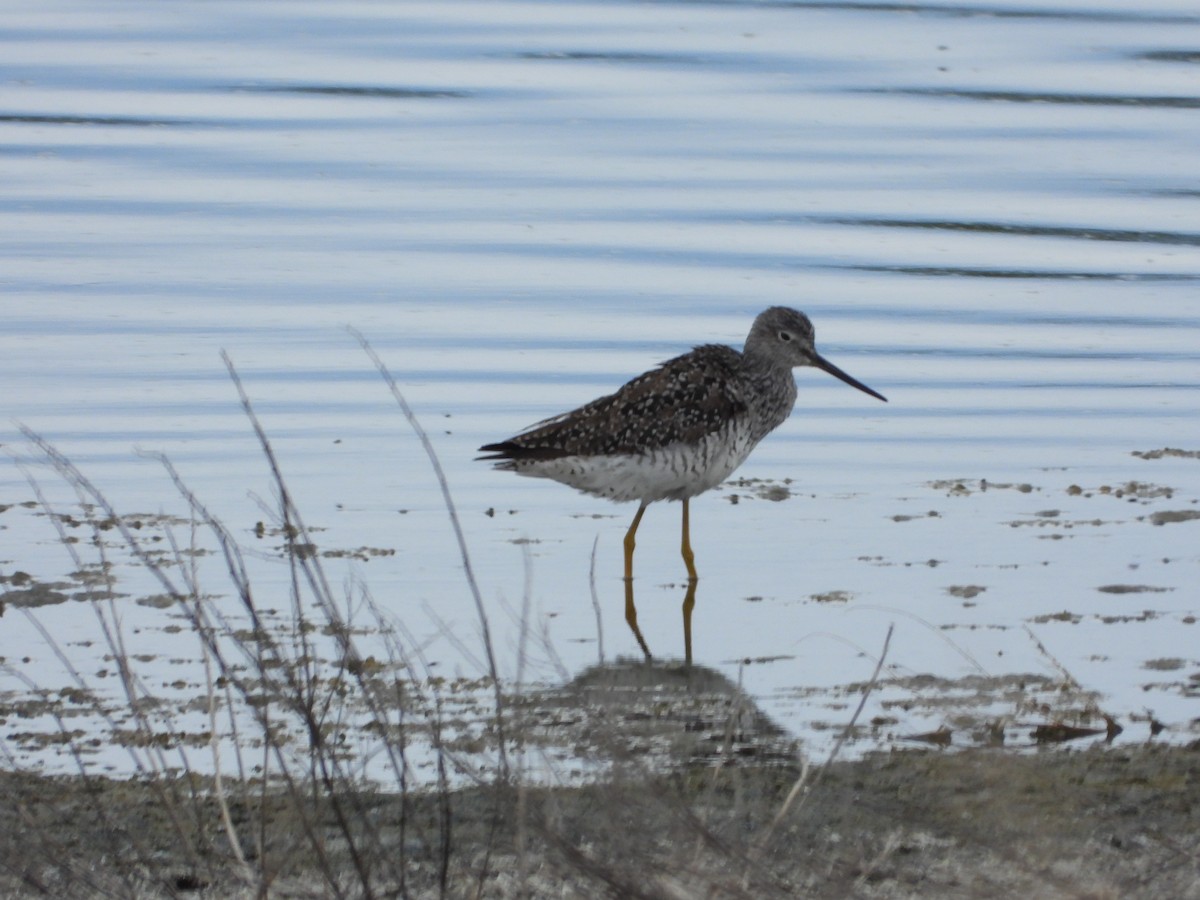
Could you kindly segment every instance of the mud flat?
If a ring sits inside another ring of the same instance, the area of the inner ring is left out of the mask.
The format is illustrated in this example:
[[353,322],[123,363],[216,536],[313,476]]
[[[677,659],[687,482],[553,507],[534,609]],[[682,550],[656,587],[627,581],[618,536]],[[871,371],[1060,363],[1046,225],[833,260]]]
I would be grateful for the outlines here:
[[363,871],[378,895],[486,897],[996,897],[1200,897],[1200,747],[1148,746],[1130,749],[942,752],[928,749],[882,754],[809,771],[805,787],[777,820],[801,772],[795,766],[731,763],[721,767],[689,766],[667,775],[646,776],[624,763],[596,784],[563,788],[478,787],[437,795],[364,794],[341,798],[337,808],[360,818],[357,863],[327,797],[302,814],[278,788],[262,796],[242,792],[228,800],[230,820],[243,835],[245,869],[231,855],[211,784],[171,785],[3,774],[0,793],[0,891],[5,896],[254,896],[267,880],[269,897],[365,896]]

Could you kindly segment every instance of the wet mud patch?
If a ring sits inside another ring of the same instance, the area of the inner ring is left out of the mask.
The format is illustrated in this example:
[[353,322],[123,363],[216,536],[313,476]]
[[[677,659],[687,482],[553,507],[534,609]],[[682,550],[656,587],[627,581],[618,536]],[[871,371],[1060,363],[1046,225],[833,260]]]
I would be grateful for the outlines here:
[[1070,496],[1081,496],[1085,498],[1100,497],[1109,497],[1133,503],[1146,504],[1157,499],[1171,499],[1176,492],[1177,488],[1137,481],[1131,481],[1118,485],[1104,484],[1089,488],[1074,484],[1067,487],[1065,492]]
[[1143,668],[1155,671],[1175,671],[1183,668],[1187,665],[1186,661],[1180,658],[1164,658],[1148,660],[1143,663]]
[[[1101,693],[1084,689],[1068,677],[1029,673],[1016,673],[1001,675],[972,675],[954,679],[927,674],[884,678],[873,684],[853,682],[834,689],[798,688],[786,694],[813,707],[825,707],[828,716],[809,723],[815,731],[837,732],[845,728],[851,711],[865,691],[871,690],[871,711],[848,730],[848,744],[863,743],[873,748],[890,747],[896,749],[921,743],[960,750],[988,747],[1027,749],[1054,740],[1077,741],[1092,737],[1108,744],[1137,723],[1131,717],[1123,723],[1103,709]],[[928,728],[912,727],[927,722]]]
[[77,511],[72,513],[40,510],[36,515],[45,517],[66,529],[91,529],[102,532],[109,532],[122,526],[136,532],[148,529],[159,529],[188,526],[195,524],[192,520],[178,516],[161,513],[135,513],[113,516],[94,504],[84,503],[79,505]]
[[362,562],[367,562],[371,559],[394,556],[397,551],[393,548],[386,548],[362,546],[354,549],[334,549],[322,551],[322,556],[327,559],[351,559]]
[[1150,523],[1157,526],[1200,520],[1200,510],[1176,510],[1172,511],[1161,511],[1153,513],[1149,518]]
[[1042,489],[1026,482],[996,482],[983,478],[978,479],[956,478],[932,480],[926,484],[929,488],[943,492],[948,496],[968,496],[972,494],[986,492],[990,490],[1001,491],[1006,491],[1010,490],[1025,494],[1040,492]]
[[896,567],[909,568],[920,567],[933,569],[946,564],[946,560],[932,558],[921,560],[906,560],[900,561],[890,560],[882,556],[861,556],[856,558],[858,562],[863,562],[876,567]]
[[818,603],[845,603],[850,601],[854,596],[851,592],[843,590],[835,590],[826,592],[814,594],[810,595],[810,599]]
[[793,480],[789,478],[779,480],[758,478],[740,478],[727,481],[719,488],[725,493],[725,499],[733,505],[744,499],[760,499],[775,502],[780,502],[799,495],[794,494],[791,488]]
[[1110,584],[1097,587],[1098,592],[1110,594],[1158,593],[1164,593],[1174,591],[1174,587],[1164,587],[1139,584]]
[[1035,624],[1045,624],[1053,622],[1057,622],[1071,624],[1077,624],[1085,619],[1083,615],[1064,610],[1058,612],[1043,614],[1033,617],[1030,621]]
[[1101,528],[1106,526],[1123,524],[1117,520],[1107,520],[1098,518],[1069,520],[1059,519],[1051,519],[1041,516],[1034,518],[1013,520],[1003,523],[1012,528],[1026,528],[1051,530],[1050,534],[1038,534],[1038,538],[1044,540],[1059,540],[1072,536],[1061,533],[1078,529],[1091,528]]
[[972,599],[983,593],[988,589],[984,586],[978,585],[955,585],[945,588],[946,592],[951,596],[967,600]]
[[94,566],[86,566],[60,580],[41,582],[28,573],[19,570],[7,575],[0,575],[0,586],[8,586],[7,590],[0,591],[0,615],[7,606],[31,609],[60,604],[70,601],[80,602],[117,599],[127,596],[112,589],[115,580],[106,564],[98,564]]
[[[520,721],[523,739],[555,764],[559,780],[568,773],[593,776],[601,759],[636,759],[650,771],[667,771],[673,766],[730,757],[787,763],[806,758],[804,745],[787,734],[727,677],[706,667],[628,661],[590,669],[565,686],[522,694],[514,721]],[[808,723],[815,732],[845,733],[847,748],[864,743],[871,751],[889,746],[893,751],[923,743],[959,750],[987,747],[1019,750],[1057,742],[1113,742],[1126,729],[1145,728],[1149,718],[1120,720],[1103,710],[1101,694],[1081,688],[1069,678],[1028,672],[999,675],[973,675],[952,679],[927,674],[885,678],[873,683],[853,682],[834,688],[796,687],[777,699],[801,699],[811,707],[825,707],[829,717]],[[872,695],[871,712],[850,725],[851,713],[865,691]],[[924,732],[911,726],[921,721],[931,723]]]
[[[0,612],[8,606],[32,608],[72,601],[113,600],[136,596],[137,605],[160,608],[171,605],[166,594],[116,590],[119,581],[136,582],[134,574],[159,569],[165,572],[191,566],[194,561],[220,554],[219,547],[203,545],[202,540],[212,541],[212,536],[198,520],[168,513],[136,513],[116,515],[92,503],[79,503],[71,512],[45,508],[37,501],[4,504],[4,510],[21,509],[53,524],[57,543],[70,550],[77,558],[91,552],[99,561],[81,562],[76,570],[47,581],[21,569],[0,574]],[[300,531],[293,526],[269,526],[259,520],[249,532],[257,539],[283,538],[268,551],[278,559],[305,558],[315,555],[325,559],[364,562],[396,555],[396,548],[365,545],[354,547],[323,547],[311,541],[302,541]],[[328,531],[323,526],[306,527],[304,534],[310,536]]]
[[934,509],[922,514],[896,514],[889,517],[891,521],[899,523],[919,520],[924,519],[933,519],[940,518],[940,513]]
[[1131,455],[1146,460],[1156,460],[1166,458],[1195,459],[1200,459],[1200,451],[1196,450],[1187,450],[1176,448],[1164,448],[1148,451],[1131,451]]

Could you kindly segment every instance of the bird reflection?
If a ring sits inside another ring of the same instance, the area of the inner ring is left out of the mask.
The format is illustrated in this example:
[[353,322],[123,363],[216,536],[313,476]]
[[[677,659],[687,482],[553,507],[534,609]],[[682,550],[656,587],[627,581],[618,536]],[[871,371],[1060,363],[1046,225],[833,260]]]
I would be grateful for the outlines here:
[[551,740],[586,758],[631,761],[639,765],[668,767],[732,758],[793,762],[796,758],[795,740],[766,715],[739,685],[719,671],[701,664],[685,666],[676,661],[647,663],[638,660],[591,666],[566,684],[538,696],[537,707],[570,712],[552,716],[556,729],[546,733]]
[[[681,608],[683,625],[684,659],[689,666],[692,662],[692,614],[695,606],[698,579],[688,579]],[[633,577],[626,577],[624,581],[625,597],[625,619],[648,662],[653,660],[652,654],[638,626]]]

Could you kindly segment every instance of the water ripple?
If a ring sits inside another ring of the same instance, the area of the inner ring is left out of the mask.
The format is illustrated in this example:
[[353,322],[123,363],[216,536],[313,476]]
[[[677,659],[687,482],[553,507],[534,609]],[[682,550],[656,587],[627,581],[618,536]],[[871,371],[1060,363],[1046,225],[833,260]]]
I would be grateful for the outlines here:
[[1085,240],[1189,246],[1200,246],[1200,234],[1187,232],[1158,231],[1078,226],[1056,226],[1027,223],[1015,223],[976,221],[829,216],[814,216],[811,220],[825,223],[869,227],[936,230],[1029,236],[1081,239]]
[[884,87],[880,88],[854,88],[849,92],[952,98],[991,102],[1094,106],[1194,109],[1200,108],[1200,97],[1190,96],[1155,95],[1097,94],[1073,92],[1063,92],[904,87]]

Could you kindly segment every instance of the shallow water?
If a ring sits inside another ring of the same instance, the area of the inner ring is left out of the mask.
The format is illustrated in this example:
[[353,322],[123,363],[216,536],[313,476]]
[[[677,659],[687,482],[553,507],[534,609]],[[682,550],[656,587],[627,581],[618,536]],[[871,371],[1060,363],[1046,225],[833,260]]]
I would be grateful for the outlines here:
[[[55,507],[69,511],[75,496],[40,465],[14,422],[50,440],[126,514],[184,513],[185,507],[150,451],[166,453],[189,486],[264,565],[262,593],[282,592],[287,578],[255,531],[271,481],[219,353],[230,354],[319,546],[362,553],[325,563],[334,582],[355,578],[420,640],[438,670],[478,676],[478,622],[440,494],[421,449],[347,325],[371,341],[430,434],[456,501],[505,672],[515,678],[527,548],[532,612],[560,663],[532,650],[522,677],[549,684],[637,647],[622,620],[620,540],[633,511],[473,463],[476,447],[619,386],[625,379],[700,342],[740,343],[755,313],[774,303],[805,309],[827,357],[890,398],[886,407],[817,372],[801,371],[798,409],[737,474],[776,486],[729,485],[693,503],[693,540],[701,573],[694,624],[696,660],[740,681],[772,717],[819,755],[848,720],[893,624],[882,684],[859,720],[877,723],[856,751],[973,720],[1043,721],[1078,712],[968,692],[952,710],[942,702],[965,677],[1025,675],[1072,683],[1141,741],[1150,715],[1168,726],[1163,740],[1197,736],[1199,520],[1164,514],[1200,511],[1200,458],[1133,455],[1165,448],[1199,451],[1200,251],[1196,48],[1186,40],[1200,20],[1191,3],[856,4],[852,3],[62,3],[9,11],[0,35],[4,325],[0,341],[5,451],[29,464]],[[680,656],[678,506],[652,507],[638,536],[640,625],[656,655]],[[0,575],[53,583],[76,569],[44,514],[16,505],[1,514]],[[153,681],[199,683],[186,630],[162,610],[126,602],[119,610]],[[41,685],[58,684],[62,666],[15,615],[0,640],[4,661]],[[37,610],[51,632],[93,648],[94,619],[70,601]],[[0,467],[0,505],[34,499],[20,466]],[[600,634],[588,584],[595,538]],[[157,590],[120,571],[132,598]],[[223,592],[220,568],[205,575],[209,591]]]

